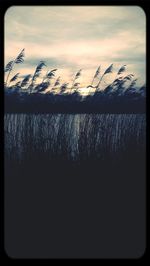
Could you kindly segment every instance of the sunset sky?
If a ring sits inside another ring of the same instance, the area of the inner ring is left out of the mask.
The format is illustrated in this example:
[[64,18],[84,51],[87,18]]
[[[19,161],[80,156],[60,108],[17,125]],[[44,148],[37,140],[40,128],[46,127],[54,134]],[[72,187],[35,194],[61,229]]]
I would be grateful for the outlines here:
[[98,66],[101,65],[102,72],[112,63],[114,63],[114,76],[119,67],[126,64],[128,73],[135,73],[141,85],[145,82],[145,66],[146,62],[145,58],[146,50],[146,20],[144,11],[139,6],[47,6],[13,6],[8,9],[5,15],[5,63],[13,59],[25,47],[25,61],[22,65],[15,66],[14,73],[19,72],[22,74],[33,74],[35,68],[40,60],[45,60],[49,70],[58,67],[57,76],[61,76],[62,82],[67,82],[71,83],[74,75],[79,69],[83,69],[81,77],[79,80],[83,86],[89,85]]

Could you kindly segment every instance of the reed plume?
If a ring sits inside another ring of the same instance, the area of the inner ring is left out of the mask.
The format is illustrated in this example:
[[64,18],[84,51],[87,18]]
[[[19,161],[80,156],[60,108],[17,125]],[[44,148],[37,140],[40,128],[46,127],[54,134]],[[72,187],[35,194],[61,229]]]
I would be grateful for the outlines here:
[[29,81],[32,76],[33,75],[29,74],[25,76],[21,83],[21,87],[25,87],[28,83]]
[[54,84],[54,88],[55,87],[59,85],[60,85],[60,75],[56,80]]
[[[77,78],[78,79],[81,75],[81,73],[82,69],[80,69],[76,74],[73,80],[73,81],[71,89],[72,90],[72,89],[74,86],[74,84]],[[71,91],[70,91],[70,92],[71,92]]]
[[93,86],[93,83],[96,77],[98,77],[99,73],[100,75],[100,70],[101,66],[100,65],[97,69],[93,78],[90,86]]
[[25,52],[24,54],[25,49],[23,49],[16,58],[8,63],[5,68],[5,72],[8,72],[7,78],[6,79],[5,86],[7,86],[7,84],[11,71],[12,71],[15,64],[19,64],[24,62]]
[[101,77],[99,81],[97,86],[96,87],[96,92],[98,90],[101,82],[103,78],[106,74],[114,72],[113,71],[113,64],[111,64],[105,71]]
[[117,75],[123,74],[121,73],[125,72],[126,68],[126,65],[124,65],[118,70]]
[[60,93],[64,93],[64,92],[67,88],[69,84],[70,83],[63,83],[60,88]]
[[44,80],[48,79],[48,80],[52,79],[55,75],[55,73],[57,70],[58,69],[54,69],[50,71],[47,71],[46,75],[44,76],[46,77],[44,77],[42,82],[44,82]]
[[32,78],[31,83],[29,87],[30,92],[31,94],[31,91],[34,85],[34,83],[36,80],[40,75],[43,68],[44,67],[46,67],[46,65],[44,61],[40,61],[40,62],[37,66],[35,70],[34,74]]
[[14,75],[10,81],[10,83],[18,79],[18,77],[20,73],[16,73],[18,74]]

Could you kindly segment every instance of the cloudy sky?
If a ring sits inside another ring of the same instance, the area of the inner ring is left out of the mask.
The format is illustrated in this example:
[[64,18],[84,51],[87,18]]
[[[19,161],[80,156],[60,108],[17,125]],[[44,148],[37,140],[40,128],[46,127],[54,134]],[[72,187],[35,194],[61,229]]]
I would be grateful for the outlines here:
[[139,84],[145,83],[145,71],[146,35],[146,20],[144,11],[139,6],[51,6],[47,7],[37,6],[13,6],[8,9],[5,15],[5,63],[13,59],[25,47],[25,62],[21,65],[15,66],[14,73],[19,72],[22,74],[33,74],[35,68],[40,60],[45,60],[47,64],[48,70],[58,67],[57,76],[61,76],[63,82],[71,82],[76,71],[83,69],[81,77],[79,81],[84,86],[88,85],[91,81],[97,67],[101,64],[101,73],[112,63],[114,63],[114,76],[119,67],[125,64],[127,65],[127,73],[134,73],[139,80]]

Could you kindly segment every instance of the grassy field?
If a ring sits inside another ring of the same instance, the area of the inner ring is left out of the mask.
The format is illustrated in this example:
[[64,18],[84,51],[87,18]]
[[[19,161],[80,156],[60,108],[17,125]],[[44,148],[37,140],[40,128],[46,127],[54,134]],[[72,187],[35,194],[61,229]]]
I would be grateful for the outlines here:
[[107,157],[113,159],[118,154],[122,155],[129,152],[129,150],[134,154],[140,154],[144,150],[145,138],[145,114],[120,114],[116,115],[110,114],[75,114],[77,115],[69,114],[39,114],[35,115],[31,114],[5,114],[5,150],[6,158],[13,160],[22,161],[27,159],[32,160],[41,158],[41,161],[62,159],[68,161],[97,160],[102,160]]
[[50,114],[44,115],[22,114],[5,114],[5,245],[8,253],[13,256],[39,258],[59,257],[63,258],[68,256],[68,249],[70,258],[83,257],[95,258],[114,257],[138,257],[142,255],[145,247],[145,130],[146,123],[144,114],[122,114],[118,115],[108,114],[99,114],[95,115],[81,114],[72,115],[66,114]]

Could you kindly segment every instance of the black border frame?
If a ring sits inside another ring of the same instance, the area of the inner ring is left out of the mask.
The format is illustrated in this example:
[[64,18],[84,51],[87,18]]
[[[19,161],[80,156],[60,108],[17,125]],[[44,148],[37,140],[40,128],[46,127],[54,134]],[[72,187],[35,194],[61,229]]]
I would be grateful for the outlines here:
[[[137,259],[131,258],[109,258],[89,259],[85,258],[81,259],[76,258],[70,259],[67,258],[63,259],[55,259],[51,258],[47,259],[41,259],[35,258],[31,259],[27,258],[22,259],[16,258],[10,258],[7,254],[4,247],[4,159],[3,161],[4,155],[4,130],[1,130],[1,138],[3,145],[1,145],[2,158],[0,161],[0,165],[2,170],[1,172],[2,174],[0,180],[0,189],[1,189],[0,193],[1,199],[0,204],[1,202],[0,215],[0,236],[1,234],[0,243],[0,258],[5,260],[7,262],[13,262],[17,261],[18,262],[29,261],[37,263],[40,261],[41,263],[46,262],[50,262],[57,263],[57,261],[67,262],[71,263],[74,261],[80,262],[79,261],[87,263],[89,262],[93,263],[113,261],[116,263],[128,263],[129,261],[138,263],[142,263],[148,259],[148,250],[149,252],[148,243],[148,180],[147,176],[148,172],[148,148],[149,140],[148,136],[149,128],[146,122],[146,132],[147,130],[146,139],[146,184],[146,196],[145,194],[146,200],[146,248],[144,253],[141,257]],[[77,1],[70,1],[66,0],[64,5],[62,0],[57,1],[57,3],[53,0],[43,0],[45,1],[37,0],[21,0],[21,2],[18,0],[0,0],[0,30],[1,34],[0,43],[1,51],[0,49],[0,54],[2,65],[2,69],[4,66],[4,19],[5,13],[9,7],[17,5],[18,6],[42,6],[61,5],[65,6],[70,5],[92,5],[97,6],[101,5],[108,6],[114,5],[115,6],[138,6],[142,8],[145,13],[146,17],[146,55],[147,59],[146,66],[146,83],[149,88],[148,77],[149,77],[148,72],[148,51],[147,46],[148,48],[148,43],[149,17],[148,17],[150,9],[149,8],[148,0],[103,0],[95,1],[91,4],[87,3],[83,3],[83,1],[75,0]],[[4,82],[3,69],[0,73],[0,82],[1,86],[0,95],[0,107],[1,115],[0,117],[1,129],[4,128],[4,91],[2,90]],[[146,119],[148,123],[148,106],[149,93],[147,88],[146,104]]]

